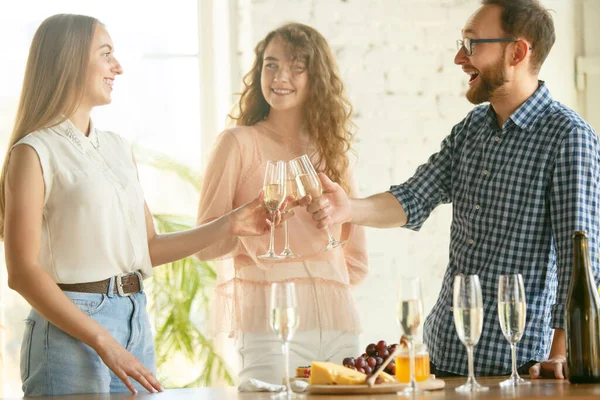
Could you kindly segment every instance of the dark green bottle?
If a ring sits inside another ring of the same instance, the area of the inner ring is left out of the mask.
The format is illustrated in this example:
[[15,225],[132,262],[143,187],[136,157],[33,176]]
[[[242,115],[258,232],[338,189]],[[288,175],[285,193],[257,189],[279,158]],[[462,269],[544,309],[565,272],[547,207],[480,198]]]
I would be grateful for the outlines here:
[[565,308],[566,332],[567,367],[567,377],[571,383],[600,383],[600,299],[591,269],[588,242],[584,232],[578,231],[573,234],[573,268]]

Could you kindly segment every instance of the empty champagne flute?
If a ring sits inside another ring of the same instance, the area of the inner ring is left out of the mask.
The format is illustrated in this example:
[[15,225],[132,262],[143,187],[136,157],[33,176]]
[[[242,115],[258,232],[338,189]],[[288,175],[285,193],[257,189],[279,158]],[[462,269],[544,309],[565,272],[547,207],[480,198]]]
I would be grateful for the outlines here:
[[[321,197],[323,189],[319,178],[308,156],[306,154],[294,159],[289,162],[291,168],[297,184],[299,197],[303,197],[307,195],[311,196],[313,200]],[[327,251],[337,247],[345,243],[345,241],[337,241],[332,235],[328,225],[325,229],[328,236],[328,244],[324,250]]]
[[483,306],[481,288],[478,275],[463,275],[461,274],[454,277],[453,296],[453,306],[454,322],[459,338],[466,348],[468,356],[468,378],[465,384],[456,388],[456,392],[476,392],[489,390],[489,388],[480,385],[475,378],[474,374],[473,357],[473,348],[478,342],[482,333],[483,323]]
[[397,311],[397,321],[401,328],[403,334],[406,338],[408,343],[410,380],[404,391],[397,393],[412,395],[416,393],[422,393],[418,389],[415,376],[415,354],[413,340],[418,333],[423,320],[423,309],[420,278],[405,278],[399,280]]
[[498,312],[501,328],[504,335],[509,342],[511,347],[512,359],[512,375],[506,380],[499,383],[500,387],[509,387],[529,384],[532,382],[522,379],[517,372],[516,359],[516,346],[522,337],[526,324],[526,300],[522,274],[514,274],[512,275],[501,275],[499,279],[498,288]]
[[[287,171],[286,190],[286,196],[288,197],[292,196],[296,200],[298,191],[296,182],[290,166],[288,165]],[[280,254],[281,257],[286,258],[297,258],[301,256],[293,252],[290,247],[289,240],[288,224],[287,219],[284,223],[284,229],[285,245],[283,250]]]
[[258,256],[259,259],[268,260],[281,260],[283,257],[274,252],[274,227],[275,216],[277,211],[285,199],[286,195],[286,163],[283,161],[267,161],[264,179],[263,192],[264,190],[264,203],[271,215],[270,241],[268,253]]
[[286,391],[278,393],[272,397],[294,398],[303,397],[294,393],[291,389],[290,383],[289,364],[289,342],[292,338],[299,324],[295,287],[294,283],[279,282],[271,284],[270,315],[270,323],[271,327],[282,343],[282,350],[284,358],[284,370],[286,386]]

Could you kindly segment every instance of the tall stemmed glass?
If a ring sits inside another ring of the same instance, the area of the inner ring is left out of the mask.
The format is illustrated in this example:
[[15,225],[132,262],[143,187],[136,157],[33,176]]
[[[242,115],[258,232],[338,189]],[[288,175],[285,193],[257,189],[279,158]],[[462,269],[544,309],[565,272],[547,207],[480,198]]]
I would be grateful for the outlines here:
[[416,278],[405,278],[399,280],[397,311],[397,321],[401,328],[403,334],[407,339],[410,364],[410,378],[409,383],[405,390],[397,394],[411,394],[420,393],[417,386],[415,375],[415,354],[413,341],[418,332],[423,320],[423,308],[420,279]]
[[277,211],[285,199],[286,195],[286,163],[283,161],[267,161],[264,179],[263,192],[264,190],[264,203],[271,215],[270,244],[267,253],[258,256],[259,259],[268,260],[281,260],[283,257],[274,252],[274,225],[276,211]]
[[454,277],[453,298],[453,310],[455,326],[460,340],[466,346],[468,357],[468,369],[469,375],[465,384],[456,388],[456,392],[471,392],[486,391],[490,389],[480,385],[475,378],[474,374],[473,357],[473,348],[478,342],[482,333],[483,323],[483,309],[482,294],[479,279],[477,275],[463,275],[461,274]]
[[514,274],[512,275],[501,275],[498,284],[498,312],[501,328],[504,335],[509,342],[511,347],[512,359],[512,375],[506,380],[499,383],[500,387],[511,387],[521,385],[527,385],[532,382],[523,379],[518,375],[516,364],[516,345],[520,340],[524,332],[526,324],[526,300],[522,274]]
[[282,350],[284,357],[284,370],[286,386],[286,391],[278,394],[272,397],[283,397],[288,398],[303,397],[295,394],[292,390],[290,385],[289,362],[289,342],[292,338],[299,324],[295,286],[292,282],[287,283],[281,282],[271,284],[270,319],[270,323],[271,327],[282,343]]
[[[307,155],[303,155],[290,161],[289,163],[296,181],[298,190],[298,194],[302,197],[309,195],[311,196],[313,200],[321,197],[323,189],[319,178],[308,156]],[[324,250],[327,251],[337,247],[345,243],[345,241],[337,241],[332,235],[330,229],[326,225],[325,229],[328,236],[328,244]]]
[[[290,166],[288,165],[287,171],[286,190],[286,197],[293,196],[295,201],[297,198],[297,186],[294,175]],[[285,246],[283,250],[280,254],[281,257],[288,258],[297,258],[301,256],[293,252],[290,247],[289,240],[288,224],[287,219],[284,223],[284,228]]]

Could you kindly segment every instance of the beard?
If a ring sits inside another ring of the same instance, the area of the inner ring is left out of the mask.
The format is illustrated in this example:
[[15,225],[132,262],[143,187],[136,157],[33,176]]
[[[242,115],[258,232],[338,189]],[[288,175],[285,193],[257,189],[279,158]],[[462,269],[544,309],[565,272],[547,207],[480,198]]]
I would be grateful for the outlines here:
[[478,78],[480,80],[468,90],[466,96],[470,103],[477,105],[489,101],[496,91],[503,87],[503,86],[507,81],[504,66],[504,58],[506,51],[505,47],[502,55],[497,62],[486,70],[480,70]]

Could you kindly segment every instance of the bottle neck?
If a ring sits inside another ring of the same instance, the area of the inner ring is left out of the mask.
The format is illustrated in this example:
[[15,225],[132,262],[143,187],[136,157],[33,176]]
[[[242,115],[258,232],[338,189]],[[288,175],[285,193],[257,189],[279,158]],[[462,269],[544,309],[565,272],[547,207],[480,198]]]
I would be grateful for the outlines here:
[[577,235],[574,237],[573,260],[573,267],[571,279],[572,283],[578,282],[582,282],[597,294],[598,288],[596,284],[592,273],[589,253],[588,242],[585,236]]

